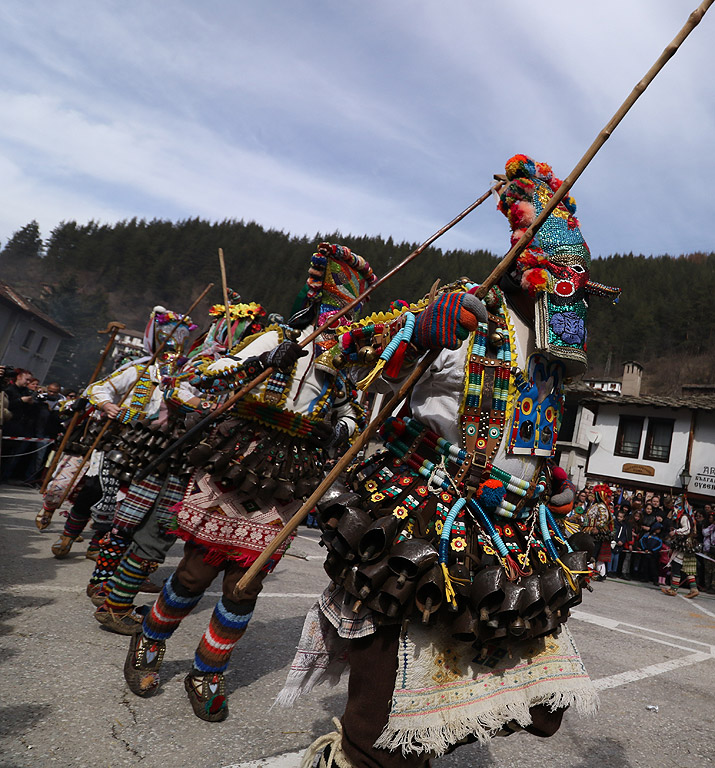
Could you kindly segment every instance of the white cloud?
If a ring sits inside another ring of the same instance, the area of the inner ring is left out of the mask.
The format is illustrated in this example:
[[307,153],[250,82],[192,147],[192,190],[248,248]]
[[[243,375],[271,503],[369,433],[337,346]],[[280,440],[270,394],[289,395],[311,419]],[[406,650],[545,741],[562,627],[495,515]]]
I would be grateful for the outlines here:
[[[686,20],[694,0],[602,0],[597,4],[549,3],[404,0],[327,3],[278,1],[271,3],[109,2],[69,1],[58,4],[8,0],[0,8],[0,68],[3,74],[0,166],[11,201],[0,214],[0,239],[37,217],[45,234],[61,219],[172,218],[245,218],[298,234],[337,230],[421,241],[482,193],[511,153],[525,151],[553,164],[558,175],[565,176],[631,89]],[[613,134],[575,189],[586,236],[595,254],[615,251],[674,252],[713,248],[706,224],[715,205],[690,178],[711,175],[713,162],[707,151],[715,122],[709,73],[715,63],[709,40],[715,19],[708,16]],[[488,204],[442,240],[443,247],[487,247],[499,252],[507,247],[505,220]]]

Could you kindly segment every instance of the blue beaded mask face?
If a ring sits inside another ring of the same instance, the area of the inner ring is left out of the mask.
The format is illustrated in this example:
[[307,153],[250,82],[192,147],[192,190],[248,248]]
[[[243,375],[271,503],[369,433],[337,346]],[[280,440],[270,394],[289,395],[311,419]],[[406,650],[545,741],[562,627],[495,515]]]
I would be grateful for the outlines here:
[[[549,358],[563,363],[566,377],[583,373],[587,363],[587,294],[607,296],[617,301],[618,289],[591,282],[589,278],[591,259],[588,247],[581,233],[574,199],[566,195],[551,213],[518,259],[513,277],[535,301],[536,349]],[[506,165],[507,182],[500,195],[499,210],[507,216],[512,230],[511,243],[516,244],[548,204],[562,184],[547,164],[537,162],[521,154],[510,158]]]
[[[577,221],[569,209],[559,206],[549,217],[534,239],[534,244],[541,248],[546,259],[545,270],[547,274],[546,289],[536,297],[535,325],[537,348],[551,358],[562,361],[569,376],[584,372],[587,362],[587,334],[586,325],[588,305],[586,295],[591,260],[589,249],[583,238]],[[546,183],[537,181],[533,202],[537,216],[550,199],[552,192]]]

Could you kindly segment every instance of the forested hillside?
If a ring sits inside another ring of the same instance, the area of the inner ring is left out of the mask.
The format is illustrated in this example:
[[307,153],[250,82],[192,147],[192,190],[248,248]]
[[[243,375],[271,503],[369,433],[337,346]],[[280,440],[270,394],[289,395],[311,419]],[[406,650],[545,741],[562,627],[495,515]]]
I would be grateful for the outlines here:
[[[321,240],[343,243],[368,259],[378,277],[400,261],[417,245],[374,237],[333,234],[317,235],[313,239],[299,238],[255,224],[232,220],[213,223],[197,219],[175,222],[130,220],[111,225],[62,223],[43,242],[36,222],[31,222],[13,235],[0,252],[0,276],[76,335],[73,342],[64,343],[49,375],[69,383],[80,383],[91,371],[102,343],[95,332],[114,319],[141,330],[149,310],[157,303],[184,312],[209,281],[217,284],[208,298],[194,314],[195,321],[205,326],[208,305],[222,300],[217,254],[219,246],[226,254],[229,285],[246,299],[262,303],[268,311],[289,315],[294,298],[304,284],[309,256]],[[602,299],[593,299],[589,319],[589,351],[593,370],[600,373],[608,363],[612,375],[619,376],[623,359],[635,359],[645,365],[648,390],[675,393],[681,383],[710,383],[715,381],[715,313],[711,310],[715,294],[715,253],[678,256],[615,255],[593,261],[592,279],[623,288],[622,300],[615,306]],[[438,276],[445,283],[464,275],[478,281],[488,275],[498,257],[487,252],[446,251],[433,247],[375,293],[370,309],[384,308],[392,298],[415,299],[425,294]]]

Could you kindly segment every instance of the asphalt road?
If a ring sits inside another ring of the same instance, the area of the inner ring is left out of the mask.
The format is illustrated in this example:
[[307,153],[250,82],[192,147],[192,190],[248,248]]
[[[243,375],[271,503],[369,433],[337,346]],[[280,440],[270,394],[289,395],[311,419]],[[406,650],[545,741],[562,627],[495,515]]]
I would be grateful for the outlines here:
[[[104,631],[91,616],[93,608],[83,592],[93,564],[84,557],[85,544],[76,544],[69,558],[58,562],[49,549],[61,529],[63,518],[57,517],[47,532],[37,532],[33,520],[41,500],[36,491],[0,485],[0,767],[55,766],[110,768],[139,765],[149,768],[295,768],[305,747],[316,737],[332,729],[330,719],[343,711],[346,689],[345,679],[335,688],[320,687],[290,710],[271,709],[272,700],[281,688],[297,642],[305,613],[326,582],[316,532],[304,528],[265,588],[248,631],[235,650],[227,676],[231,713],[223,724],[204,723],[193,716],[182,683],[219,592],[216,588],[183,623],[168,645],[159,695],[146,700],[134,696],[123,683],[122,668],[129,639]],[[569,623],[588,668],[602,694],[599,716],[587,720],[568,713],[557,736],[544,741],[522,733],[483,747],[466,747],[434,763],[435,768],[525,768],[548,765],[557,768],[702,768],[715,762],[715,599],[706,595],[692,601],[664,596],[654,588],[607,580],[585,599]],[[165,579],[181,557],[178,544],[154,578]]]

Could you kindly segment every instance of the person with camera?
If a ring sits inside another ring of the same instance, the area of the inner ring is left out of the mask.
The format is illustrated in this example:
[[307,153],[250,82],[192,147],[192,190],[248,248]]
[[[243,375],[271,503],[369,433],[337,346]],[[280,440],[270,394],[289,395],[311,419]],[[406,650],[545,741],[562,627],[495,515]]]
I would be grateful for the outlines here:
[[[12,418],[3,424],[3,437],[20,438],[33,436],[33,432],[35,409],[34,395],[28,385],[34,377],[29,370],[18,368],[14,369],[6,367],[4,377],[12,381],[4,388]],[[4,458],[0,480],[4,482],[15,478],[18,473],[18,466],[22,461],[28,444],[20,440],[12,441],[5,440],[2,449]]]

